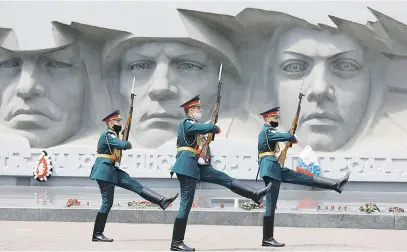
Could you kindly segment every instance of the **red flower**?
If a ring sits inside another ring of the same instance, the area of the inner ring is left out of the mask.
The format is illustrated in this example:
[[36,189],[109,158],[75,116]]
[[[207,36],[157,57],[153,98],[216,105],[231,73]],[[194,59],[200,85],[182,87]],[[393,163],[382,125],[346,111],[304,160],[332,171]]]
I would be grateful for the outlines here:
[[336,208],[332,205],[331,208],[332,209]]
[[318,210],[321,208],[319,204],[317,207]]
[[220,204],[220,208],[224,208],[224,204]]
[[328,210],[328,206],[325,206],[325,210]]

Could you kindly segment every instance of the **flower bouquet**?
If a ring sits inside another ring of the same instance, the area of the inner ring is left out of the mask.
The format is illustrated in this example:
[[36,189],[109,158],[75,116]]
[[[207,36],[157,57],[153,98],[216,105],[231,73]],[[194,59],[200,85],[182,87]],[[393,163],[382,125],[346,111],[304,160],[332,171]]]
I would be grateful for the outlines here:
[[310,176],[319,176],[320,174],[320,166],[318,160],[318,159],[315,153],[309,145],[307,145],[304,149],[304,150],[300,152],[300,156],[297,162],[296,171],[299,172],[306,174]]
[[260,209],[264,208],[264,206],[260,204],[261,205],[259,205],[253,201],[249,201],[251,202],[246,202],[241,204],[240,207],[244,209],[245,210],[249,211],[255,209]]
[[150,208],[159,207],[159,206],[155,204],[148,201],[131,201],[133,202],[128,202],[128,207],[139,208]]
[[368,203],[365,203],[365,205],[360,206],[359,210],[362,211],[369,213],[377,211],[381,211],[380,210],[375,203],[371,203],[372,202]]
[[79,200],[75,199],[68,199],[66,205],[66,207],[69,207],[77,205],[81,205],[81,202]]

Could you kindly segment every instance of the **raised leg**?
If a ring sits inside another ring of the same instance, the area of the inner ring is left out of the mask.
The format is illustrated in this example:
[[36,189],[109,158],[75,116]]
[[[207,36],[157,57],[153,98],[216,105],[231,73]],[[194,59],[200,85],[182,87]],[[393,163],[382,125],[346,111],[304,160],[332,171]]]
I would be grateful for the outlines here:
[[334,190],[339,193],[342,193],[343,189],[349,178],[350,173],[349,172],[342,178],[337,180],[324,177],[316,176],[311,176],[298,172],[292,170],[287,168],[281,168],[282,180],[283,183],[289,183],[303,185],[314,186],[320,188]]
[[130,177],[126,172],[120,171],[118,175],[118,186],[123,188],[134,192],[138,194],[145,199],[153,203],[158,205],[164,210],[178,197],[178,193],[174,195],[171,197],[165,197],[148,188],[147,188],[142,185],[135,179]]
[[187,223],[189,213],[193,203],[197,181],[196,179],[183,175],[177,174],[178,179],[180,183],[181,198],[180,207],[174,223],[172,239],[170,250],[173,251],[195,251],[195,249],[185,245],[183,241],[184,239]]
[[280,181],[267,177],[262,177],[266,185],[272,184],[271,190],[267,193],[266,198],[266,210],[263,219],[263,231],[262,246],[271,247],[282,247],[286,244],[277,242],[274,238],[274,225],[275,213],[276,205],[278,200],[280,185]]
[[313,177],[314,182],[314,186],[321,188],[334,190],[339,193],[341,194],[344,188],[344,187],[348,180],[350,175],[349,171],[344,177],[338,180],[336,180],[328,178],[316,176]]
[[256,189],[238,180],[231,177],[225,173],[220,171],[216,169],[211,166],[206,165],[200,167],[200,173],[201,181],[220,185],[230,189],[233,192],[246,198],[251,199],[258,204],[262,204],[263,198],[271,188],[271,183],[262,189]]
[[109,238],[108,238],[103,234],[108,216],[109,213],[113,204],[114,199],[114,195],[115,185],[105,181],[97,180],[97,182],[99,186],[102,198],[102,204],[100,209],[97,214],[94,225],[93,233],[92,237],[92,241],[99,242],[111,242],[114,240]]

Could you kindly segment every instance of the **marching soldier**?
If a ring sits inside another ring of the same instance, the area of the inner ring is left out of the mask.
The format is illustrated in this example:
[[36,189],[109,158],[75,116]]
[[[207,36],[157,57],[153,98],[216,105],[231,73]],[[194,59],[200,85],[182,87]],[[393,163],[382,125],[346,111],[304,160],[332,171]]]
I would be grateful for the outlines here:
[[115,187],[116,185],[125,189],[135,192],[145,199],[160,206],[164,210],[177,198],[178,193],[170,198],[164,197],[153,191],[141,185],[138,181],[131,177],[125,172],[119,168],[116,162],[115,149],[126,150],[132,148],[130,141],[123,141],[119,139],[119,133],[121,130],[121,124],[120,111],[117,110],[106,117],[102,121],[106,122],[107,128],[100,136],[97,147],[97,157],[91,171],[90,178],[97,181],[102,197],[102,204],[100,209],[97,214],[94,226],[92,241],[101,242],[112,242],[113,240],[106,237],[103,234],[107,218],[110,210],[113,204]]
[[187,246],[183,243],[189,213],[193,202],[197,181],[207,182],[217,184],[228,188],[235,193],[247,198],[251,199],[258,204],[260,204],[264,196],[271,187],[270,183],[266,188],[259,190],[255,189],[241,182],[214,168],[210,165],[203,165],[199,164],[196,158],[199,138],[201,134],[205,134],[210,133],[219,134],[221,131],[219,127],[213,124],[198,123],[198,120],[201,119],[202,111],[199,95],[180,106],[185,110],[186,116],[180,123],[178,128],[177,149],[176,161],[171,171],[171,177],[175,172],[180,183],[181,198],[180,207],[174,223],[171,247],[171,251],[194,251],[195,249]]
[[279,247],[285,246],[285,244],[277,242],[274,238],[274,219],[276,206],[281,182],[295,184],[313,186],[320,188],[335,190],[336,192],[341,193],[349,178],[349,171],[342,179],[336,180],[318,176],[311,176],[301,173],[292,170],[281,166],[275,154],[279,152],[279,147],[278,142],[287,142],[298,143],[295,134],[277,132],[275,128],[278,126],[279,118],[279,107],[276,107],[265,112],[261,113],[265,122],[263,127],[258,136],[258,143],[259,163],[260,175],[265,183],[265,185],[272,184],[271,192],[266,195],[266,210],[263,219],[263,233],[262,246]]

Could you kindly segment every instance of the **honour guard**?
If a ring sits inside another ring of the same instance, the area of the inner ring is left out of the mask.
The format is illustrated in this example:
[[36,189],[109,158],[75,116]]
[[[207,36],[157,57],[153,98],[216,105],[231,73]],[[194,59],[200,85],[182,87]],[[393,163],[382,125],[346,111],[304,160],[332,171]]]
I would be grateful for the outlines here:
[[100,209],[97,214],[94,226],[92,241],[111,242],[114,240],[106,237],[103,234],[107,218],[110,210],[113,204],[115,187],[116,185],[125,189],[135,192],[145,199],[160,206],[164,210],[177,198],[178,193],[170,198],[162,196],[148,188],[144,187],[136,180],[130,177],[129,174],[120,169],[116,161],[115,151],[120,150],[126,150],[132,148],[130,141],[123,141],[119,139],[119,134],[121,130],[121,124],[120,111],[115,111],[103,119],[107,126],[107,128],[100,136],[97,147],[97,157],[91,171],[90,178],[97,181],[102,197],[102,204]]
[[176,161],[171,170],[171,177],[175,172],[180,183],[181,198],[180,207],[174,223],[172,240],[170,249],[173,251],[194,251],[195,249],[187,246],[183,243],[189,213],[193,203],[196,185],[198,181],[213,183],[223,186],[244,197],[251,199],[258,204],[260,204],[264,196],[271,189],[271,184],[265,188],[260,190],[255,189],[231,177],[207,164],[202,165],[198,163],[197,156],[198,142],[201,135],[209,133],[219,134],[221,131],[219,127],[213,124],[198,123],[201,118],[202,112],[199,95],[180,106],[185,110],[186,116],[180,123],[178,128],[177,147]]
[[271,192],[266,195],[266,208],[263,220],[263,233],[262,246],[279,247],[286,246],[282,243],[277,242],[274,238],[274,219],[276,206],[281,182],[302,185],[313,186],[326,189],[334,190],[339,193],[341,193],[349,178],[349,172],[342,179],[336,180],[318,176],[311,176],[301,173],[292,170],[281,166],[276,156],[280,149],[279,148],[278,142],[285,142],[298,143],[295,135],[288,133],[283,133],[276,131],[279,120],[279,107],[276,107],[265,112],[261,113],[265,122],[263,127],[258,136],[258,145],[259,163],[260,175],[265,183],[265,185],[272,184]]

